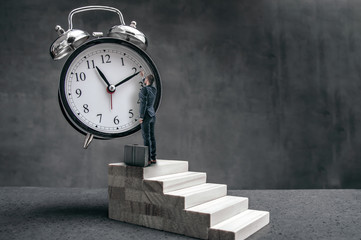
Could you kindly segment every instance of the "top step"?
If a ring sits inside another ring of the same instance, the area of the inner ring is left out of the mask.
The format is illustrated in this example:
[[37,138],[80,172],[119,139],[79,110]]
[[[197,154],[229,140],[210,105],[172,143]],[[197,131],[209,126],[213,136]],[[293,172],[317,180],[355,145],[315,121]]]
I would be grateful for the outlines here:
[[127,177],[141,178],[142,179],[161,176],[178,173],[184,172],[188,172],[188,161],[168,160],[158,160],[157,158],[157,163],[151,165],[147,167],[143,167],[127,166],[124,162],[116,163],[109,163],[109,175],[117,175]]

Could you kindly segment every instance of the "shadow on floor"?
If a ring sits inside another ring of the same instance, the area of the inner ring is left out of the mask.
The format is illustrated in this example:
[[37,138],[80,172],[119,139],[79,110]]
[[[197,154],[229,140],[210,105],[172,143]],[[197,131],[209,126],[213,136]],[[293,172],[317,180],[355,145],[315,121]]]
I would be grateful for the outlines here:
[[94,218],[100,218],[109,219],[108,216],[108,206],[106,205],[81,205],[73,204],[70,206],[60,206],[54,205],[50,206],[46,206],[39,208],[33,209],[30,213],[34,215],[33,216],[56,217],[65,216],[63,217],[67,217]]

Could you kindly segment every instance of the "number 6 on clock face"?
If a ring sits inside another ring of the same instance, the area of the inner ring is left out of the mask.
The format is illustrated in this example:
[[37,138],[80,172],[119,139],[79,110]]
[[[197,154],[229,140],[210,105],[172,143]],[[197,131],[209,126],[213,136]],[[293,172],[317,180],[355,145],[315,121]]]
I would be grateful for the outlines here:
[[154,87],[158,88],[155,103],[155,111],[158,108],[161,96],[161,84],[159,75],[156,67],[152,60],[144,51],[129,43],[121,40],[110,38],[104,38],[91,41],[78,48],[69,58],[65,64],[61,76],[59,90],[59,100],[63,113],[72,126],[84,134],[89,133],[93,134],[97,138],[101,138],[105,139],[125,136],[140,130],[139,117],[139,110],[140,104],[138,94],[142,86],[142,79],[140,71],[143,71],[145,76],[153,74],[155,78]]

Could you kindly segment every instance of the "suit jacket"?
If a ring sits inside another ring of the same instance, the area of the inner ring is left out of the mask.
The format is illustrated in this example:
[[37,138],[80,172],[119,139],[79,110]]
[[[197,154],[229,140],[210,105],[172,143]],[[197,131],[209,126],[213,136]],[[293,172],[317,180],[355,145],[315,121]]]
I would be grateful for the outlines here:
[[140,118],[142,118],[144,119],[146,113],[148,113],[150,117],[151,117],[155,116],[155,112],[154,105],[155,100],[157,91],[155,87],[149,85],[142,88],[139,94],[140,104]]

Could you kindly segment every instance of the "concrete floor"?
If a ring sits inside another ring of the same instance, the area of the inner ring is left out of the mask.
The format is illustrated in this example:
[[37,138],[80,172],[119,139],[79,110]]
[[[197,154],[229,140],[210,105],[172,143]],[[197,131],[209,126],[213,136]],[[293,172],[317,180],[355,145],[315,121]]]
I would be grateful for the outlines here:
[[[188,237],[107,219],[107,189],[55,188],[25,187],[0,187],[0,239],[100,239],[104,240],[111,239],[145,239],[149,240],[156,239],[193,239]],[[271,217],[271,223],[248,239],[348,239],[361,240],[361,190],[232,190],[227,193],[230,195],[248,197],[250,201],[250,208],[270,211]]]

